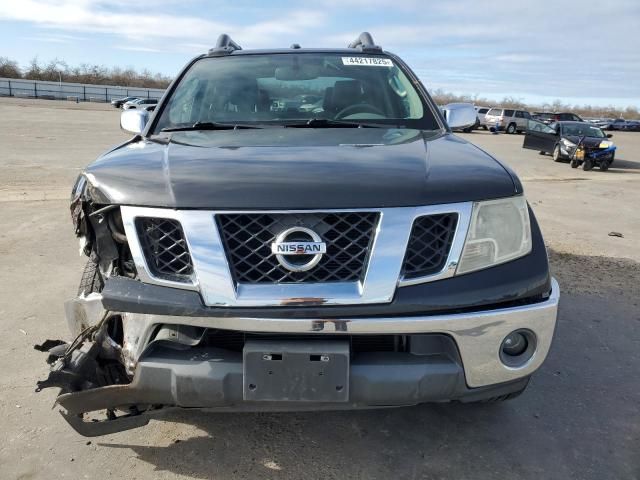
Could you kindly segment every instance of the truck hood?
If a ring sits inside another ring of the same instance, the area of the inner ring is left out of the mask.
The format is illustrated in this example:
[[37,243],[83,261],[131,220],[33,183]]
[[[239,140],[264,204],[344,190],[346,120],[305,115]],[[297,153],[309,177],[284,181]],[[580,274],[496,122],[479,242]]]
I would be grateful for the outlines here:
[[226,209],[316,209],[414,206],[496,198],[514,195],[521,189],[518,179],[493,158],[473,145],[451,134],[405,129],[365,128],[355,129],[266,128],[260,129],[221,131],[175,132],[168,138],[130,142],[108,153],[89,166],[85,172],[90,183],[113,204],[181,208]]

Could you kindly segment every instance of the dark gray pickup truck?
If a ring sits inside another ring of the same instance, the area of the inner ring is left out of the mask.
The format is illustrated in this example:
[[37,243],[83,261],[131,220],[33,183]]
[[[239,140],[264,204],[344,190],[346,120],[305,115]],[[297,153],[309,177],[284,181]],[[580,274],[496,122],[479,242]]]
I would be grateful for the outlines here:
[[79,177],[72,193],[71,214],[84,253],[89,257],[77,297],[64,305],[74,341],[49,341],[39,349],[49,351],[50,376],[37,387],[59,386],[61,413],[81,435],[95,436],[140,426],[172,407],[235,411],[350,409],[413,405],[426,402],[505,400],[521,393],[550,350],[560,291],[550,275],[544,241],[516,174],[494,158],[450,131],[467,120],[463,112],[451,113],[447,123],[417,77],[399,57],[378,47],[366,32],[345,49],[311,49],[243,50],[225,34],[208,53],[193,59],[169,87],[154,112],[125,111],[120,126],[136,135],[89,165]]

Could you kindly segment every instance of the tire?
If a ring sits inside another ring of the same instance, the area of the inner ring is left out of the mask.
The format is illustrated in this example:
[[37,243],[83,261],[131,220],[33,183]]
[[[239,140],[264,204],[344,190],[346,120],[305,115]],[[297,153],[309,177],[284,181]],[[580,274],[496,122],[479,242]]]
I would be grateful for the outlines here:
[[599,165],[600,172],[601,171],[606,171],[608,170],[610,165],[610,161],[608,160],[603,160]]
[[507,134],[512,134],[516,133],[517,129],[517,128],[515,123],[512,123],[507,126],[506,131]]
[[78,296],[87,295],[94,292],[101,292],[104,287],[104,282],[98,267],[98,265],[93,258],[90,258],[84,268],[80,283],[78,290]]
[[543,155],[542,156],[546,155],[546,152],[544,151],[539,151],[539,155]]
[[560,147],[559,145],[556,145],[554,148],[552,156],[555,163],[556,162],[561,162],[562,160],[561,156]]
[[572,159],[570,163],[571,168],[577,168],[579,165],[579,161],[575,159]]
[[594,165],[594,163],[592,159],[585,159],[583,163],[582,167],[584,171],[589,171],[593,169]]
[[609,161],[609,166],[614,162],[615,154],[615,152],[613,152]]

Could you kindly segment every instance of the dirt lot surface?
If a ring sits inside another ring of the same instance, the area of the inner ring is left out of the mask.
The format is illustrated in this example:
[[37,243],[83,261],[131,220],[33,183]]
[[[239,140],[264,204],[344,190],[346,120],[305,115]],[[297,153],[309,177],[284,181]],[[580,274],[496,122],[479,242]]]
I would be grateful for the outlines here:
[[[148,427],[91,440],[78,436],[51,407],[56,394],[52,389],[36,394],[33,385],[47,374],[43,355],[31,347],[47,338],[67,338],[62,301],[75,295],[82,266],[68,211],[69,189],[81,168],[110,146],[127,139],[118,129],[118,111],[107,105],[0,99],[0,312],[3,334],[0,338],[0,423],[3,439],[0,443],[0,479],[103,478],[150,479],[179,478],[218,479],[238,478],[494,479],[640,479],[640,171],[640,133],[616,133],[613,139],[620,148],[610,172],[572,170],[569,165],[521,148],[523,136],[475,132],[463,136],[504,161],[518,173],[541,224],[550,252],[553,272],[560,282],[563,293],[555,341],[551,353],[523,396],[501,405],[432,405],[390,410],[331,413],[251,414],[172,413],[162,422],[153,420]],[[618,231],[623,237],[608,235]]]

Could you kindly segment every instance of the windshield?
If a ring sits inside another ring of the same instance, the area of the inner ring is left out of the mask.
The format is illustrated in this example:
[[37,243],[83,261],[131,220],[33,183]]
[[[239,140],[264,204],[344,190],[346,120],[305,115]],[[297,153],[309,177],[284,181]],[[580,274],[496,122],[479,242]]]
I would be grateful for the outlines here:
[[582,136],[598,138],[604,138],[605,136],[602,130],[598,127],[590,125],[586,123],[577,123],[573,124],[566,124],[562,125],[562,129],[563,135],[574,136]]
[[322,53],[250,54],[222,57],[204,58],[196,62],[183,77],[164,106],[154,131],[199,123],[260,124],[287,124],[317,119],[354,121],[427,130],[439,129],[437,121],[407,76],[388,56],[350,56]]

